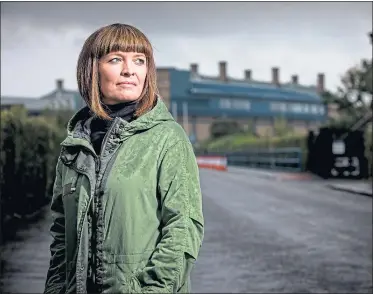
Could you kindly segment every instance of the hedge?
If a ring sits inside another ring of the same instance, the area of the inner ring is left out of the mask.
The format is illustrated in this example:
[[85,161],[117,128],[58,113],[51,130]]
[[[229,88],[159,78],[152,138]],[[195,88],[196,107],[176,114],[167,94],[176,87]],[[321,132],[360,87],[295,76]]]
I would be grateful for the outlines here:
[[8,217],[13,218],[16,214],[20,217],[33,213],[49,202],[52,192],[55,175],[55,169],[60,149],[60,144],[64,135],[64,130],[56,122],[56,120],[44,116],[32,117],[28,116],[26,110],[21,107],[15,107],[9,110],[1,110],[1,117],[0,167],[1,171],[0,180],[2,197],[1,198],[1,206],[2,210],[1,217],[2,221]]

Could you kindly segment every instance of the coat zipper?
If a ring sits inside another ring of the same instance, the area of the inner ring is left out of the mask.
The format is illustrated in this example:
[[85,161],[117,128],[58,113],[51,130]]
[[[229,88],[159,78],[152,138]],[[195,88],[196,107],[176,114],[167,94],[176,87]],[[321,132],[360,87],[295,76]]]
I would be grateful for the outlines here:
[[[100,148],[100,153],[97,157],[96,174],[96,180],[98,177],[99,173],[101,169],[101,156],[105,146],[108,140],[108,138],[117,122],[117,118],[115,118],[110,128],[106,134],[105,135],[102,144]],[[94,198],[92,202],[93,219],[95,223],[96,224],[97,224],[97,220],[96,209],[95,200],[98,192],[99,192],[102,180],[101,178],[100,183],[95,184],[95,189],[93,197]],[[94,258],[94,267],[92,271],[92,279],[94,284],[96,284],[96,272],[97,268],[96,259],[96,253],[93,252],[93,249],[92,251],[92,255]],[[95,236],[95,250],[96,248],[97,240],[97,236]]]

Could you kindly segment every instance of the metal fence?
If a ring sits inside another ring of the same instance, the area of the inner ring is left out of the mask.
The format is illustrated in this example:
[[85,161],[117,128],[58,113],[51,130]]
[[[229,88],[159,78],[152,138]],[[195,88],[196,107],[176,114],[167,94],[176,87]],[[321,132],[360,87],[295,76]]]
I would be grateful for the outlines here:
[[198,154],[201,155],[217,155],[226,157],[228,166],[238,166],[256,168],[262,168],[276,170],[301,171],[303,167],[302,164],[302,152],[301,148],[293,148],[253,149],[244,151],[228,152],[225,153],[221,152],[213,153],[209,152],[209,154]]

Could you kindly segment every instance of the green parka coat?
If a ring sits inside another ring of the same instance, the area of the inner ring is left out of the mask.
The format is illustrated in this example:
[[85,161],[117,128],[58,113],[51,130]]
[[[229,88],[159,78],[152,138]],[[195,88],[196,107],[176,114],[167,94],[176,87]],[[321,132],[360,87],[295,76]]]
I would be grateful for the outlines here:
[[90,130],[89,125],[92,118],[87,107],[83,108],[72,117],[68,124],[68,135],[61,145],[61,153],[58,160],[51,207],[53,224],[50,229],[53,241],[50,247],[51,257],[44,293],[87,293],[87,284],[88,252],[92,250],[89,232],[92,225],[92,218],[96,221],[91,233],[96,235],[95,249],[91,251],[97,260],[96,281],[101,293],[190,293],[190,274],[198,256],[204,233],[204,224],[198,166],[191,144],[183,129],[173,118],[159,96],[157,102],[152,110],[129,123],[117,116],[104,139],[100,155],[96,154],[90,142]]

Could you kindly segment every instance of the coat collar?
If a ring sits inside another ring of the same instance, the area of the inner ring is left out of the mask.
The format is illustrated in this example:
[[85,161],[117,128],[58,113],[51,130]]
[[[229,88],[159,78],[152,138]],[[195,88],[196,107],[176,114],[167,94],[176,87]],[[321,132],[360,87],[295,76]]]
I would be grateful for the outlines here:
[[[157,96],[157,103],[152,109],[135,120],[128,122],[119,117],[116,117],[109,132],[110,140],[113,143],[118,143],[123,141],[128,137],[133,135],[136,133],[145,131],[154,127],[164,122],[174,120],[168,109],[160,96]],[[67,125],[67,136],[61,144],[62,147],[68,148],[81,146],[89,150],[95,155],[95,152],[90,140],[90,125],[93,117],[88,107],[84,107],[72,116]]]

